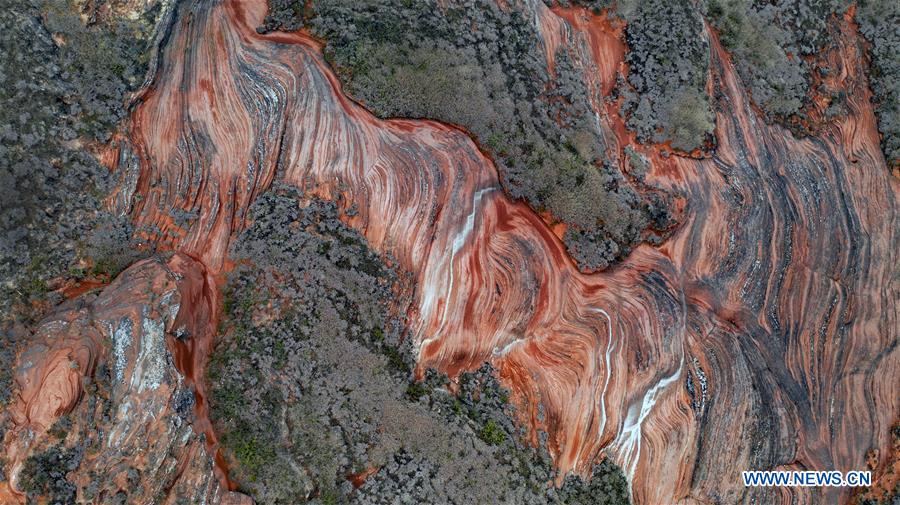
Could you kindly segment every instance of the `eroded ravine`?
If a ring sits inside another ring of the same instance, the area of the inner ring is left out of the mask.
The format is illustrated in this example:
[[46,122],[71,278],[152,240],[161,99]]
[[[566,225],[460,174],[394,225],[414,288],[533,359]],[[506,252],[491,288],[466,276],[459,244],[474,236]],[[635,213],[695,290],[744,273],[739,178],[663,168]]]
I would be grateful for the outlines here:
[[[434,367],[453,375],[491,360],[510,389],[534,441],[545,430],[557,466],[584,474],[599,457],[610,456],[627,474],[635,503],[737,501],[747,492],[740,484],[741,469],[863,469],[867,449],[887,447],[890,427],[900,407],[890,378],[900,375],[898,348],[896,196],[900,185],[885,168],[868,93],[863,87],[850,94],[850,113],[820,136],[799,140],[759,119],[713,34],[712,84],[719,96],[715,155],[703,160],[663,155],[654,147],[638,147],[651,160],[650,181],[684,195],[687,202],[682,227],[662,247],[639,246],[622,265],[600,274],[581,275],[554,234],[532,209],[504,197],[493,165],[459,129],[429,121],[380,120],[343,95],[316,42],[300,33],[257,34],[267,6],[260,0],[180,3],[154,79],[133,112],[128,151],[140,172],[124,203],[147,236],[201,263],[209,286],[227,269],[229,242],[243,226],[250,202],[277,180],[358,206],[350,224],[362,231],[373,248],[396,259],[417,280],[409,315],[421,367]],[[608,89],[609,70],[620,66],[621,43],[585,12],[553,12],[534,2],[547,46],[570,45],[579,52],[586,76],[601,75],[594,88]],[[835,502],[844,495],[842,489],[795,489],[769,495],[757,490],[759,501]],[[597,101],[597,126],[618,152],[631,141],[610,107]],[[200,348],[175,359],[196,378],[209,350]],[[849,41],[842,68],[851,78],[861,72]],[[197,216],[187,227],[176,226],[171,216],[173,209]],[[193,313],[182,300],[177,317]],[[217,299],[208,297],[200,304],[215,307]],[[214,308],[203,319],[214,326]]]

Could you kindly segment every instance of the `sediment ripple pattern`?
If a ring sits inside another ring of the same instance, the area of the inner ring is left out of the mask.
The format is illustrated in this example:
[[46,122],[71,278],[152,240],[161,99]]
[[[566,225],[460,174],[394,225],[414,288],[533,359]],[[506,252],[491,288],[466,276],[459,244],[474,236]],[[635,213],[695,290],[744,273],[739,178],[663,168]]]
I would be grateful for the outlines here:
[[[601,274],[580,275],[557,238],[537,213],[504,197],[493,165],[460,130],[431,121],[379,120],[345,97],[322,56],[320,45],[302,34],[256,34],[267,7],[258,1],[181,3],[161,55],[159,70],[134,111],[130,146],[141,166],[131,213],[150,235],[200,259],[213,274],[223,269],[229,239],[242,227],[248,203],[276,179],[354,207],[347,220],[416,279],[408,312],[421,367],[435,367],[453,374],[492,360],[536,440],[538,430],[547,431],[551,450],[560,469],[584,472],[604,453],[624,468],[636,503],[736,502],[753,496],[762,502],[832,503],[846,491],[836,488],[748,492],[740,483],[741,469],[862,469],[867,449],[887,446],[890,423],[898,415],[897,208],[898,181],[886,169],[865,87],[850,94],[851,114],[819,136],[800,140],[760,119],[712,33],[712,88],[717,98],[717,151],[705,160],[663,155],[654,147],[635,146],[652,161],[648,180],[686,196],[683,225],[662,247],[639,246],[622,265]],[[551,12],[538,1],[524,5],[548,44],[548,55],[569,44],[585,67],[586,84],[597,93],[609,92],[622,44],[586,12]],[[596,101],[597,126],[615,159],[629,137],[601,98]],[[851,82],[861,74],[851,35],[843,68]],[[185,226],[175,224],[173,210],[197,216]]]

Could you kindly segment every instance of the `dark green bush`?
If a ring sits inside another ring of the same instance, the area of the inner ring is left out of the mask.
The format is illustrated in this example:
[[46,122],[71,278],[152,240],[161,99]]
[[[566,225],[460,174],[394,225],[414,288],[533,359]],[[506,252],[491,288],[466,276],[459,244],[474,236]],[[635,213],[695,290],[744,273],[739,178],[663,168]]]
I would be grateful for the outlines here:
[[801,109],[808,100],[813,68],[800,57],[814,55],[823,49],[827,42],[827,22],[833,13],[843,11],[849,3],[842,0],[781,0],[773,2],[748,2],[744,0],[706,0],[707,18],[718,31],[723,46],[733,55],[735,67],[751,94],[754,101],[767,115],[769,120],[787,123],[790,118],[802,113]]
[[501,445],[506,439],[506,434],[493,419],[489,419],[480,431],[479,436],[482,440],[491,445]]

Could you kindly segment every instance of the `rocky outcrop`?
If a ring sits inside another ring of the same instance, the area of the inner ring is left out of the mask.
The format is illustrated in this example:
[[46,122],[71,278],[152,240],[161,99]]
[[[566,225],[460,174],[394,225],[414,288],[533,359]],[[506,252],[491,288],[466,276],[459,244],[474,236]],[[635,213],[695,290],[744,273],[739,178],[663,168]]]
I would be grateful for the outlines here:
[[[797,141],[787,130],[760,122],[729,60],[711,33],[718,149],[710,160],[667,157],[653,148],[632,144],[624,132],[615,139],[647,165],[646,179],[686,195],[685,224],[664,246],[638,248],[623,266],[603,275],[580,275],[556,236],[531,209],[504,197],[491,162],[460,131],[431,121],[379,120],[342,95],[317,43],[300,33],[256,33],[265,13],[264,4],[228,3],[186,7],[163,56],[161,71],[135,114],[133,143],[144,158],[135,218],[156,223],[172,243],[202,257],[207,265],[221,265],[233,229],[243,221],[245,204],[276,178],[305,192],[356,204],[348,223],[362,231],[370,244],[416,276],[410,320],[421,367],[435,366],[452,376],[490,360],[498,370],[528,427],[549,432],[549,448],[559,468],[583,473],[604,453],[624,468],[635,501],[778,499],[777,495],[740,486],[739,471],[750,468],[859,469],[868,448],[885,445],[897,402],[884,382],[898,373],[897,314],[892,305],[897,181],[885,169],[871,108],[864,91],[848,90],[850,113],[820,137]],[[199,220],[181,233],[157,209],[177,207],[199,214]],[[795,490],[794,497],[803,502],[839,499],[841,488]],[[614,113],[599,107],[596,114],[612,131],[623,132]],[[546,41],[553,28],[569,30],[568,23],[547,20]],[[583,41],[603,24],[582,23]],[[862,71],[849,55],[844,67],[850,75]]]
[[402,277],[384,264],[359,233],[343,223],[334,203],[306,199],[294,188],[276,187],[262,195],[251,207],[252,225],[238,236],[229,253],[238,265],[227,277],[223,315],[208,369],[210,413],[231,480],[260,504],[324,503],[414,503],[627,504],[627,486],[622,472],[606,459],[595,467],[590,482],[570,474],[559,490],[549,484],[557,473],[544,447],[533,447],[516,424],[508,395],[488,365],[451,380],[431,370],[418,382],[411,373],[416,358],[399,314],[389,314],[389,305],[404,307]]
[[[427,118],[464,129],[495,162],[503,191],[514,199],[523,199],[561,232],[570,253],[584,272],[602,270],[626,257],[641,242],[659,243],[675,226],[677,219],[672,207],[673,195],[622,172],[615,134],[595,113],[602,103],[614,101],[612,84],[616,81],[605,77],[608,69],[595,67],[586,44],[544,5],[528,2],[495,3],[466,0],[405,2],[354,2],[323,0],[300,10],[295,1],[274,1],[263,28],[305,26],[312,35],[325,41],[324,54],[341,80],[343,92],[382,118]],[[695,134],[698,138],[675,143],[680,149],[692,150],[702,144],[707,131],[689,132],[668,110],[685,105],[671,94],[661,95],[657,81],[670,82],[682,60],[659,72],[651,60],[640,73],[648,81],[655,74],[653,85],[641,86],[641,139],[662,141],[679,130],[679,139]],[[702,93],[707,78],[704,41],[698,39],[689,53],[700,53],[702,64],[685,80]],[[651,114],[648,103],[673,103],[675,107],[665,107],[674,127],[667,128],[660,139],[650,134],[662,127],[654,104]],[[683,23],[696,34],[703,26],[696,11]],[[648,43],[640,52],[643,63],[660,44]],[[691,32],[668,44],[679,48]],[[586,75],[603,72],[603,85]],[[628,109],[638,108],[637,98],[628,101]],[[682,96],[679,85],[667,87]]]
[[[22,478],[22,471],[50,462],[87,461],[67,437],[60,445],[48,441],[58,416],[91,405],[76,378],[116,355],[116,341],[126,353],[121,385],[112,361],[110,390],[161,414],[148,433],[180,450],[154,445],[154,463],[133,451],[128,460],[155,479],[172,478],[215,501],[230,483],[213,479],[197,441],[184,433],[205,433],[215,455],[215,434],[206,429],[203,371],[219,301],[214,279],[232,266],[228,251],[238,233],[249,226],[248,208],[276,180],[306,195],[336,201],[344,223],[358,230],[372,248],[411,276],[396,310],[406,315],[420,378],[430,366],[456,379],[490,361],[510,396],[526,438],[536,446],[545,441],[563,486],[566,472],[587,476],[604,457],[623,468],[633,502],[841,502],[850,492],[842,488],[747,489],[740,484],[742,469],[859,470],[868,463],[885,468],[890,434],[899,406],[893,380],[900,375],[896,274],[898,181],[886,168],[852,25],[842,24],[842,50],[832,53],[847,97],[846,108],[816,135],[799,140],[783,127],[762,122],[729,55],[707,27],[717,150],[704,160],[677,156],[658,146],[640,145],[628,132],[614,102],[590,101],[591,113],[618,168],[681,197],[674,203],[683,223],[665,243],[638,246],[619,267],[591,275],[580,273],[556,231],[528,206],[505,197],[496,167],[462,130],[429,120],[381,119],[346,97],[322,53],[323,44],[302,33],[258,33],[267,13],[264,1],[179,2],[153,79],[135,104],[127,137],[117,140],[117,170],[123,181],[113,203],[132,218],[143,239],[178,252],[164,267],[158,260],[137,264],[88,305],[101,326],[77,322],[80,312],[65,308],[72,334],[53,315],[40,327],[34,345],[44,345],[39,368],[24,367],[5,440],[12,476],[4,491],[22,499],[25,481],[40,492],[70,493],[70,487],[42,487],[49,479]],[[575,71],[597,89],[609,89],[625,54],[610,22],[584,9],[569,10],[528,2],[545,50],[565,42],[581,57]],[[101,436],[134,449],[135,411],[109,410],[119,421]],[[191,428],[174,427],[183,383],[194,383],[195,415]],[[91,463],[122,477],[103,481],[108,494],[126,488],[114,453]],[[165,461],[190,461],[186,447],[197,447],[185,472],[155,473]],[[410,461],[394,457],[372,481],[404,472]],[[483,440],[499,440],[498,432],[484,424]],[[25,351],[17,365],[27,364],[36,351]],[[131,324],[121,335],[115,334],[126,315]]]
[[141,503],[213,502],[238,503],[213,470],[212,458],[206,449],[205,437],[194,422],[196,384],[175,365],[180,357],[175,339],[209,335],[208,325],[213,312],[202,264],[178,253],[169,260],[149,259],[135,264],[99,293],[83,295],[58,307],[39,324],[28,346],[20,354],[15,373],[18,395],[4,412],[6,473],[8,481],[0,490],[3,503],[38,502],[49,498],[52,502]]

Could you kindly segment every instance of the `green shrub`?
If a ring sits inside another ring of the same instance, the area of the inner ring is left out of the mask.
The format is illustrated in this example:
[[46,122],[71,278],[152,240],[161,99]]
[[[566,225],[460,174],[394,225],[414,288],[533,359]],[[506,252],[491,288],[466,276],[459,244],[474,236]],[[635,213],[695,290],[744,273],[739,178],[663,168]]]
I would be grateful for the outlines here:
[[789,125],[791,118],[802,114],[802,107],[808,100],[813,69],[802,57],[819,53],[827,43],[829,17],[836,12],[842,12],[850,3],[842,0],[820,0],[809,2],[784,1],[768,3],[757,3],[740,0],[707,0],[705,5],[708,19],[718,32],[723,45],[733,56],[736,70],[749,90],[754,101],[767,115],[769,120],[776,120]]
[[506,435],[502,428],[492,419],[489,419],[482,428],[479,433],[479,437],[490,445],[500,445],[506,441]]
[[26,492],[30,502],[35,502],[40,497],[44,497],[52,503],[69,504],[75,504],[76,489],[75,485],[69,481],[67,475],[70,469],[76,467],[81,457],[79,453],[63,450],[60,445],[55,445],[42,452],[29,456],[25,461],[20,473],[19,482],[22,490]]
[[709,99],[705,91],[710,59],[708,42],[704,33],[703,20],[693,3],[687,0],[664,1],[650,0],[636,3],[619,5],[617,11],[626,21],[627,61],[629,65],[628,83],[632,89],[622,89],[624,97],[622,112],[630,129],[636,132],[639,141],[661,143],[670,140],[672,146],[683,151],[693,151],[711,141],[715,124]]

